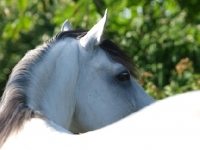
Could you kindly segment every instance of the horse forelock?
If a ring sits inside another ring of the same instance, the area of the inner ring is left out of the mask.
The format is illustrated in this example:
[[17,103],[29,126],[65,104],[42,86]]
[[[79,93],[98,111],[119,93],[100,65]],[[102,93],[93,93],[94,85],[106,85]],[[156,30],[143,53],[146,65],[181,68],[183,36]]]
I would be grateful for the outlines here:
[[[53,37],[41,46],[40,46],[33,50],[29,51],[19,63],[14,67],[7,83],[3,94],[1,99],[0,112],[0,148],[9,136],[11,134],[18,131],[22,128],[24,123],[32,118],[38,117],[43,118],[44,116],[37,111],[30,108],[27,103],[29,98],[28,89],[30,86],[34,71],[35,66],[42,62],[47,53],[51,46],[52,46],[57,42],[67,37],[78,39],[82,37],[87,34],[87,30],[78,29],[80,30],[63,31],[59,33]],[[129,69],[132,74],[136,79],[138,75],[136,65],[132,63],[131,59],[113,42],[110,40],[105,38],[100,45],[101,48],[113,59],[118,62],[122,64]]]

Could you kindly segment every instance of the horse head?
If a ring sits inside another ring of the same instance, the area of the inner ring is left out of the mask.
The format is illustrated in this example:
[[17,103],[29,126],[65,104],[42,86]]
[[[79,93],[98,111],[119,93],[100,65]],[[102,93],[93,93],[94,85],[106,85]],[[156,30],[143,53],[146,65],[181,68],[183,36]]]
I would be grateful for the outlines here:
[[[109,40],[104,38],[103,35],[106,26],[107,18],[107,10],[106,10],[103,18],[87,32],[84,36],[79,39],[79,48],[80,50],[79,55],[79,60],[80,72],[78,78],[76,92],[76,103],[75,110],[72,121],[70,126],[70,130],[74,132],[84,132],[94,130],[102,127],[112,123],[119,120],[132,113],[137,111],[146,106],[150,104],[154,101],[142,88],[137,82],[135,78],[137,77],[137,71],[136,67],[132,64],[131,60],[113,43]],[[68,22],[62,26],[67,26],[67,31],[72,29]]]
[[102,36],[105,29],[107,18],[107,9],[104,17],[95,25],[89,31],[85,30],[73,30],[68,20],[62,24],[61,32],[42,45],[33,50],[29,51],[13,69],[2,97],[0,112],[0,146],[11,133],[20,129],[25,122],[33,118],[43,118],[51,120],[58,125],[75,133],[85,132],[97,129],[103,127],[121,119],[130,114],[137,111],[146,106],[154,102],[154,101],[143,89],[136,81],[137,75],[137,69],[128,56],[114,43],[110,40]]

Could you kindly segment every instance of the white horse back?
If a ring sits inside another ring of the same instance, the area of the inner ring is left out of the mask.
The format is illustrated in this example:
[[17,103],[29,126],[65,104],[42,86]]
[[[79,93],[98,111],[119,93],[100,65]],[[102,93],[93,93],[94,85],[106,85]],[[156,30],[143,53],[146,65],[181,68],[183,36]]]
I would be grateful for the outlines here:
[[200,91],[196,92],[192,92],[178,95],[158,102],[146,107],[140,111],[135,113],[124,119],[116,123],[98,131],[89,133],[88,136],[90,136],[93,141],[90,141],[99,149],[108,149],[143,150],[200,150]]
[[77,150],[81,149],[94,150],[110,149],[121,150],[123,149],[128,150],[200,150],[200,103],[199,96],[200,92],[191,92],[189,93],[180,95],[162,100],[147,107],[114,124],[99,130],[79,135],[73,135],[68,132],[67,131],[51,122],[46,122],[42,120],[35,119],[25,124],[24,129],[15,137],[10,138],[4,145],[2,150],[13,149],[29,150],[34,149],[40,150],[41,149],[55,149],[60,150],[64,149]]

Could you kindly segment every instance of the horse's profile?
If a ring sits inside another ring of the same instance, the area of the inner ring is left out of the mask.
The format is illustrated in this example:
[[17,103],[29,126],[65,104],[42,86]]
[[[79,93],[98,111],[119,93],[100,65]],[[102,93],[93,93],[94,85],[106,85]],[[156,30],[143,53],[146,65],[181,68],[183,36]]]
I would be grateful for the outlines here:
[[[10,76],[1,99],[0,114],[0,145],[5,149],[10,146],[20,146],[20,140],[25,141],[28,143],[35,138],[37,143],[44,136],[51,139],[51,131],[60,131],[64,133],[81,133],[98,129],[119,120],[132,113],[137,111],[146,106],[154,102],[154,101],[143,89],[136,81],[137,75],[137,70],[135,66],[128,57],[118,46],[108,39],[104,38],[103,34],[106,22],[107,14],[107,10],[104,16],[90,31],[82,30],[73,30],[67,21],[63,24],[61,32],[52,38],[46,43],[28,52],[14,68]],[[33,136],[38,132],[38,137]]]

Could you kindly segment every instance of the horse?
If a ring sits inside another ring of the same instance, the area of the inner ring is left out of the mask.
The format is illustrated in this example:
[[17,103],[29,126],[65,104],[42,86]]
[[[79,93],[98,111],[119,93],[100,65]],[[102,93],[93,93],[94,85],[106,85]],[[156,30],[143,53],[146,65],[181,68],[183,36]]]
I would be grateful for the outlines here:
[[10,143],[10,139],[20,136],[23,131],[27,131],[27,136],[29,132],[25,127],[31,125],[30,132],[34,131],[36,133],[34,129],[38,128],[38,132],[45,124],[48,129],[50,125],[57,130],[70,134],[79,133],[83,133],[101,128],[117,121],[132,113],[137,111],[153,103],[154,99],[146,93],[142,87],[137,82],[138,72],[136,66],[126,54],[113,42],[103,36],[107,19],[107,9],[103,18],[88,31],[80,29],[73,30],[68,20],[63,23],[61,31],[44,44],[28,52],[13,69],[8,81],[1,99],[0,114],[0,147],[6,143]]

